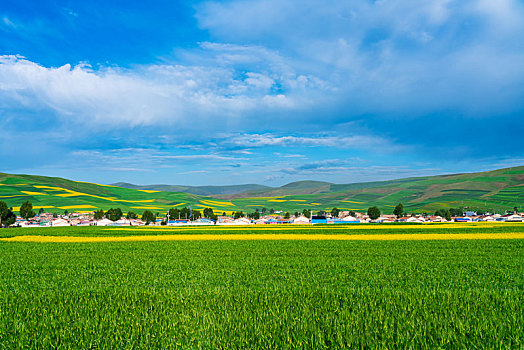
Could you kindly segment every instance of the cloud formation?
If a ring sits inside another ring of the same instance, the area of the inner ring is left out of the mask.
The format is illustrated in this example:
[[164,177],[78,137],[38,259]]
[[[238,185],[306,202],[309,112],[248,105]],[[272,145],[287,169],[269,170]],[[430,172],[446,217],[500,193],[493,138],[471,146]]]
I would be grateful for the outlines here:
[[[44,166],[59,166],[59,156],[46,159],[45,154],[60,154],[65,158],[83,157],[83,165],[108,172],[126,169],[131,173],[143,163],[173,184],[170,175],[193,174],[191,180],[207,182],[218,168],[229,181],[258,182],[256,175],[282,182],[304,176],[321,176],[339,181],[344,173],[369,179],[389,170],[392,177],[402,174],[398,164],[407,166],[410,173],[440,168],[444,171],[482,170],[498,164],[512,164],[524,156],[521,151],[524,105],[524,4],[517,0],[455,0],[400,1],[234,0],[184,3],[168,2],[152,7],[131,0],[127,16],[118,16],[122,9],[112,1],[102,6],[72,0],[66,8],[43,2],[26,14],[15,6],[0,11],[0,120],[5,135],[0,140],[0,154],[12,169],[22,169],[24,162],[16,156],[18,150],[35,156],[33,172]],[[370,172],[359,172],[361,164],[341,164],[340,159],[362,158]],[[122,28],[109,37],[106,32],[113,28]],[[420,161],[438,166],[418,166]],[[24,143],[29,138],[34,146]]]

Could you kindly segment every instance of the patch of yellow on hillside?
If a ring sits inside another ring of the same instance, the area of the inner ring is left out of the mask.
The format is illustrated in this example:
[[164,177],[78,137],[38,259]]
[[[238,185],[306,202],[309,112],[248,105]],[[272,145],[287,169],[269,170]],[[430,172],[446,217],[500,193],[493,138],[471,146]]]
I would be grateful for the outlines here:
[[21,195],[10,195],[6,196],[0,196],[0,198],[7,198],[18,197]]
[[157,193],[162,191],[150,190],[139,190],[139,191],[147,193]]
[[[84,193],[70,190],[62,188],[52,188],[54,190],[60,190],[65,192],[67,193],[57,194],[53,195],[64,198],[79,196],[84,196],[96,198],[100,199],[114,202],[131,203],[151,203],[155,201],[154,199],[144,200],[129,200],[119,199],[115,197],[105,197]],[[50,188],[51,190],[51,187],[46,187]]]
[[201,200],[200,202],[207,205],[216,206],[235,206],[233,203],[229,202],[223,202],[211,200]]
[[79,183],[83,183],[93,185],[108,187],[118,187],[116,186],[109,185],[94,183],[88,182],[78,181],[73,181]]
[[66,206],[58,207],[61,209],[95,209],[99,208],[91,205],[74,205],[72,206]]
[[345,200],[340,201],[343,202],[358,204],[363,204],[363,202],[353,201]]
[[470,234],[385,234],[367,235],[325,234],[193,234],[132,236],[95,237],[55,236],[18,236],[7,238],[0,238],[0,241],[11,242],[65,243],[86,243],[109,242],[133,242],[156,241],[248,241],[258,240],[271,241],[281,240],[304,241],[323,241],[327,240],[338,241],[409,241],[440,240],[483,240],[506,239],[524,239],[524,232],[519,233],[492,233]]
[[44,209],[55,208],[54,206],[33,206],[33,209]]
[[48,186],[42,185],[33,185],[33,187],[41,189],[44,189],[56,191],[67,191],[69,190],[59,187]]
[[48,194],[40,192],[24,191],[20,191],[20,192],[25,194],[28,195],[32,196],[43,195],[48,195]]
[[311,205],[321,205],[321,203],[311,203]]
[[280,202],[285,202],[288,200],[280,199],[271,199],[273,200],[268,200],[268,202],[275,202],[282,203]]
[[135,206],[130,208],[134,209],[138,209],[153,210],[164,210],[164,208],[156,207],[143,207]]
[[187,203],[178,203],[180,204],[172,205],[172,207],[182,206],[180,205],[184,205]]
[[306,202],[306,200],[292,199],[288,200],[292,202]]

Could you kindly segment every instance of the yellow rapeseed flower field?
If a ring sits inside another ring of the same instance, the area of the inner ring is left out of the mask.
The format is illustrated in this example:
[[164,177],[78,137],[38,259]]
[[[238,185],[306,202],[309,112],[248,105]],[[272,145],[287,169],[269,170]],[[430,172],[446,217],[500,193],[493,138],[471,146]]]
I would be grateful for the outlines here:
[[28,195],[32,196],[41,195],[47,195],[49,194],[40,192],[24,191],[20,191],[20,192],[25,194]]
[[66,210],[73,209],[97,209],[97,207],[90,205],[74,205],[70,206],[62,206],[58,208],[63,209],[68,209]]
[[18,236],[7,238],[0,238],[0,241],[13,242],[65,243],[86,243],[109,242],[128,242],[151,241],[229,241],[233,240],[237,241],[268,240],[290,240],[297,241],[301,240],[314,241],[328,240],[343,241],[393,241],[448,240],[475,240],[498,239],[524,239],[524,232],[519,233],[502,233],[456,234],[379,234],[375,235],[317,234],[196,234],[158,235],[136,236],[81,237],[67,236]]
[[[524,232],[524,224],[520,223],[486,222],[476,222],[474,223],[429,223],[409,225],[382,225],[364,224],[342,225],[312,225],[308,224],[302,225],[250,225],[228,226],[222,226],[223,229],[229,230],[247,230],[251,231],[258,230],[290,231],[301,230],[311,231],[320,230],[354,230],[411,230],[440,229],[483,228],[510,227],[521,228]],[[142,227],[125,228],[127,227],[112,228],[107,230],[117,230],[126,231],[143,230],[166,231],[175,231],[194,230],[194,227],[176,227],[154,226],[140,226]],[[217,230],[216,226],[201,226],[198,230]]]

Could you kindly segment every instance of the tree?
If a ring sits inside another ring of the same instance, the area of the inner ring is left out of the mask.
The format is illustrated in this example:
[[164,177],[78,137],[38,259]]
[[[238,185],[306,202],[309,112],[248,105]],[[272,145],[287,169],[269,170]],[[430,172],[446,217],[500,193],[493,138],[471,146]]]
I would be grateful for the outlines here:
[[67,216],[69,213],[67,209],[64,211],[64,215]]
[[356,217],[356,213],[353,211],[349,211],[349,216]]
[[185,207],[181,209],[180,210],[180,217],[183,219],[189,219],[191,216],[191,210],[189,208]]
[[318,213],[319,216],[325,216],[326,214],[326,212],[322,210],[321,209]]
[[0,201],[0,226],[1,228],[2,220],[9,210],[9,209],[7,205],[4,201]]
[[241,211],[237,212],[235,212],[234,215],[234,219],[238,219],[244,216],[244,213]]
[[394,209],[393,214],[398,218],[400,218],[402,216],[403,212],[403,207],[402,203],[399,203]]
[[274,214],[275,211],[272,207],[269,211],[270,214]]
[[203,211],[203,216],[210,219],[216,220],[216,215],[214,213],[212,208],[205,208]]
[[41,214],[45,213],[44,212],[44,208],[40,208],[38,213]]
[[200,211],[196,210],[193,210],[192,213],[192,219],[195,220],[201,218],[201,214]]
[[146,209],[142,215],[142,221],[144,221],[146,225],[148,225],[152,222],[155,222],[156,220],[156,218],[152,211],[147,210]]
[[290,213],[289,212],[285,212],[284,217],[284,219],[290,219]]
[[381,214],[381,213],[378,207],[374,206],[369,208],[368,209],[367,213],[370,218],[370,219],[375,220],[379,218]]
[[463,214],[463,210],[460,208],[451,208],[449,209],[451,216],[462,216]]
[[112,221],[116,221],[120,220],[123,215],[123,214],[120,208],[115,208],[117,209],[110,208],[106,213],[106,218]]
[[175,208],[170,208],[168,212],[169,217],[171,220],[175,220],[180,218],[180,213],[179,209]]
[[21,205],[19,212],[20,210],[20,216],[26,220],[35,216],[35,214],[32,209],[33,207],[32,205],[28,200]]
[[0,228],[3,226],[7,227],[14,223],[16,221],[16,217],[8,207],[6,203],[2,201],[0,201]]
[[10,210],[5,202],[1,201],[0,202],[0,229],[2,226],[7,227],[15,223],[16,221],[16,215]]
[[105,214],[103,210],[101,209],[96,211],[95,210],[93,217],[94,220],[101,220],[103,218]]
[[514,208],[514,214],[517,214],[518,210],[518,208],[516,205]]
[[129,213],[128,211],[126,218],[130,220],[133,219],[137,219],[138,217],[139,216],[135,213],[130,211]]
[[261,212],[264,214],[266,213],[266,208],[262,208]]
[[294,214],[295,217],[298,217],[300,214],[297,210]]
[[332,209],[331,214],[332,217],[338,217],[340,213],[340,210],[339,209],[335,207],[335,208]]
[[305,208],[302,212],[303,215],[307,218],[308,218],[312,215],[311,214],[310,210],[306,209]]
[[257,211],[254,212],[249,214],[248,213],[248,217],[252,219],[256,220],[260,219],[260,213]]

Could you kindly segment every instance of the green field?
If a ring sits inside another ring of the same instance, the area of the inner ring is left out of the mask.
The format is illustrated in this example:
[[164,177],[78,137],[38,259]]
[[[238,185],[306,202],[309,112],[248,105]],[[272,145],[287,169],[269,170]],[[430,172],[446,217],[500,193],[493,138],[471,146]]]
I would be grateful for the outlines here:
[[[173,192],[141,190],[73,181],[59,178],[25,175],[0,174],[0,199],[16,210],[27,199],[38,209],[42,208],[48,212],[79,211],[93,211],[97,209],[121,208],[124,212],[131,211],[141,214],[145,209],[164,214],[169,208],[190,206],[194,209],[212,208],[217,213],[230,214],[234,211],[252,212],[262,208],[287,211],[291,213],[300,212],[304,209],[318,210],[330,210],[334,207],[346,210],[365,211],[371,206],[378,206],[384,213],[391,214],[395,205],[401,201],[406,211],[432,213],[441,208],[466,208],[477,210],[505,212],[516,207],[524,211],[524,166],[479,173],[424,177],[378,182],[341,185],[309,181],[304,181],[290,184],[274,189],[266,188],[228,195],[224,194],[218,195],[214,198],[186,192]],[[218,187],[217,191],[225,191],[228,187],[222,188]]]
[[[494,240],[360,241],[180,241],[112,243],[17,243],[0,241],[0,348],[265,348],[342,348],[346,347],[383,348],[522,348],[524,344],[524,239],[498,239]],[[413,234],[432,232],[444,235],[451,232],[472,235],[482,232],[512,233],[524,231],[522,224],[476,226],[467,224],[463,226],[370,225],[357,229],[354,225],[336,230],[328,227],[298,228],[295,233],[392,234],[402,232]],[[162,234],[182,232],[145,229],[126,231],[112,229],[72,227],[60,229],[0,229],[1,237],[28,235],[85,236]],[[259,233],[259,228],[225,229],[212,227],[191,229],[187,231],[220,235],[226,233],[250,234]],[[278,234],[284,230],[262,228],[263,232]]]

